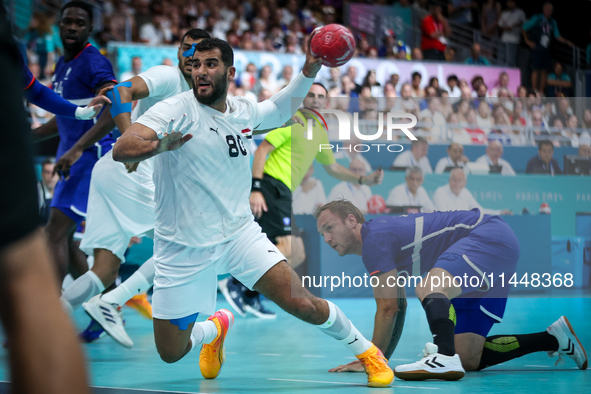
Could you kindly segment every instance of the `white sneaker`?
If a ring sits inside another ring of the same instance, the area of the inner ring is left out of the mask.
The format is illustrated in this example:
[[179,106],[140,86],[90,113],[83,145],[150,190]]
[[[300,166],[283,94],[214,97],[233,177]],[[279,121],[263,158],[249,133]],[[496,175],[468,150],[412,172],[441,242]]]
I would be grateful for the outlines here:
[[585,350],[580,342],[567,318],[565,316],[561,316],[558,320],[548,327],[546,331],[557,339],[559,346],[558,350],[554,352],[548,352],[549,356],[552,357],[558,356],[559,358],[556,363],[557,364],[563,362],[562,357],[564,355],[569,357],[575,361],[579,369],[584,370],[588,368],[588,360]]
[[398,366],[393,370],[396,377],[405,380],[419,380],[436,379],[452,381],[459,380],[464,376],[465,372],[463,368],[458,353],[453,356],[448,356],[438,353],[438,346],[432,343],[427,343],[423,352],[423,358],[419,361],[411,364],[407,364]]
[[121,316],[120,307],[116,304],[111,304],[101,300],[100,294],[92,298],[87,302],[82,305],[87,314],[103,327],[106,332],[119,344],[129,349],[133,347],[133,342],[126,332],[124,327],[123,320]]

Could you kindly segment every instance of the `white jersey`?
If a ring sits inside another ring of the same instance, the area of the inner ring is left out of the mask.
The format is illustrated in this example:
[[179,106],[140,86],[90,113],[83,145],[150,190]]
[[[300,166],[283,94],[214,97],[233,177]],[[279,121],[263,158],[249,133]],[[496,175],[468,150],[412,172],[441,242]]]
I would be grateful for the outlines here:
[[183,113],[196,122],[188,132],[194,137],[179,150],[156,155],[154,173],[156,212],[155,231],[157,236],[163,240],[195,248],[215,246],[231,238],[254,219],[248,202],[251,185],[250,160],[246,142],[255,126],[261,123],[259,105],[242,97],[227,99],[227,111],[222,113],[199,103],[191,90],[156,104],[136,121],[162,135],[171,119],[180,119]]

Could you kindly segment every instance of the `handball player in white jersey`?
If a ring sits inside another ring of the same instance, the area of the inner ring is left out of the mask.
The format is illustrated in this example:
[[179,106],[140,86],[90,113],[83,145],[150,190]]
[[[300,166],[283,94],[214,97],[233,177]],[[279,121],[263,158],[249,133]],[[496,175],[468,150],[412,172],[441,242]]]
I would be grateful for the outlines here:
[[218,274],[229,273],[249,288],[257,290],[292,315],[317,326],[352,351],[365,364],[369,386],[387,387],[393,379],[393,373],[379,349],[361,335],[339,308],[331,302],[315,297],[303,287],[299,278],[287,263],[285,258],[261,231],[250,210],[251,173],[246,140],[257,129],[263,130],[279,127],[291,118],[296,109],[292,104],[299,105],[308,92],[321,66],[321,59],[313,57],[308,49],[303,69],[290,84],[268,100],[258,103],[239,97],[227,98],[228,83],[235,78],[232,48],[224,41],[210,37],[197,44],[193,58],[193,90],[158,103],[141,116],[116,143],[113,149],[113,159],[123,162],[135,162],[155,157],[154,174],[156,210],[154,255],[156,271],[153,298],[153,321],[156,346],[162,360],[169,363],[177,362],[190,351],[202,345],[199,363],[202,375],[207,378],[215,378],[219,373],[224,360],[223,342],[233,323],[233,315],[227,310],[219,310],[205,322],[195,323],[198,313],[212,314],[215,310]]
[[[84,308],[121,345],[131,348],[134,344],[122,328],[121,317],[116,313],[117,307],[136,295],[144,292],[152,286],[154,274],[154,261],[150,258],[126,281],[116,289],[99,298],[101,292],[115,281],[126,250],[132,237],[145,234],[152,236],[154,224],[154,185],[152,180],[153,168],[152,160],[145,160],[140,166],[136,163],[126,166],[113,160],[111,151],[97,162],[92,172],[85,231],[80,247],[87,255],[94,255],[94,266],[66,288],[62,295],[62,303],[72,311],[96,295]],[[178,50],[178,67],[156,66],[116,86],[116,91],[100,92],[111,97],[111,113],[120,131],[124,133],[135,120],[157,102],[189,90],[193,85],[191,74],[191,56],[184,56],[185,52],[192,49],[193,45],[208,37],[208,33],[200,29],[191,29],[184,35]],[[107,325],[105,313],[111,311],[111,319],[121,324]],[[134,99],[140,101],[131,113],[131,103]],[[99,308],[106,303],[109,311]]]

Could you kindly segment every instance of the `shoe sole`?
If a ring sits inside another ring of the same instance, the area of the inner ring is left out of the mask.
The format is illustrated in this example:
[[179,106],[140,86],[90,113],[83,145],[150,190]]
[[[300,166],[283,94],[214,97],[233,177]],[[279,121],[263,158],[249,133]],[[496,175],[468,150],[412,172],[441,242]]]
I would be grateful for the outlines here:
[[[223,365],[225,362],[225,348],[224,344],[227,334],[232,327],[234,322],[234,318],[232,312],[225,309],[222,309],[218,311],[226,315],[228,319],[228,326],[224,335],[221,341],[219,352],[218,360],[220,361],[220,368],[215,376],[208,377],[204,375],[200,367],[200,369],[203,377],[207,379],[214,379],[218,377],[221,372]],[[217,319],[219,320],[221,326],[222,324],[221,319]]]
[[222,288],[220,288],[221,291],[223,295],[226,300],[230,305],[240,316],[245,317],[246,313],[238,307],[239,306],[235,303],[230,295],[226,285]]
[[466,373],[459,371],[451,371],[439,373],[433,373],[421,370],[416,371],[402,372],[398,372],[394,371],[395,377],[401,379],[409,381],[420,381],[432,379],[442,380],[449,381],[456,381],[462,379]]
[[252,314],[258,318],[265,319],[274,319],[276,318],[276,314],[265,314],[261,313],[257,310],[248,305],[245,305],[244,310],[249,313]]
[[95,320],[105,331],[116,343],[128,349],[133,349],[133,342],[130,338],[131,344],[127,344],[117,339],[110,331],[107,327],[109,327],[105,320],[103,315],[100,311],[100,306],[96,304],[83,303],[83,308],[88,316]]
[[581,350],[585,358],[585,360],[580,369],[585,371],[588,367],[588,360],[586,352],[580,341],[577,336],[572,326],[566,316],[562,316],[561,318],[563,319],[567,326],[569,330],[571,335],[573,336]]

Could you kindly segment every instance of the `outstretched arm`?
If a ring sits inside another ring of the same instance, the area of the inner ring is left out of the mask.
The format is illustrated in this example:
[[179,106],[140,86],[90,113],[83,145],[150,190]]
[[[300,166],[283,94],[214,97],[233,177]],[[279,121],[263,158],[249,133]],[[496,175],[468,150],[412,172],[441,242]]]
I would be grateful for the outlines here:
[[382,183],[384,173],[381,167],[377,170],[366,176],[359,176],[343,166],[335,162],[328,165],[323,165],[323,166],[329,175],[342,181],[353,183],[359,183],[365,185],[371,186]]

